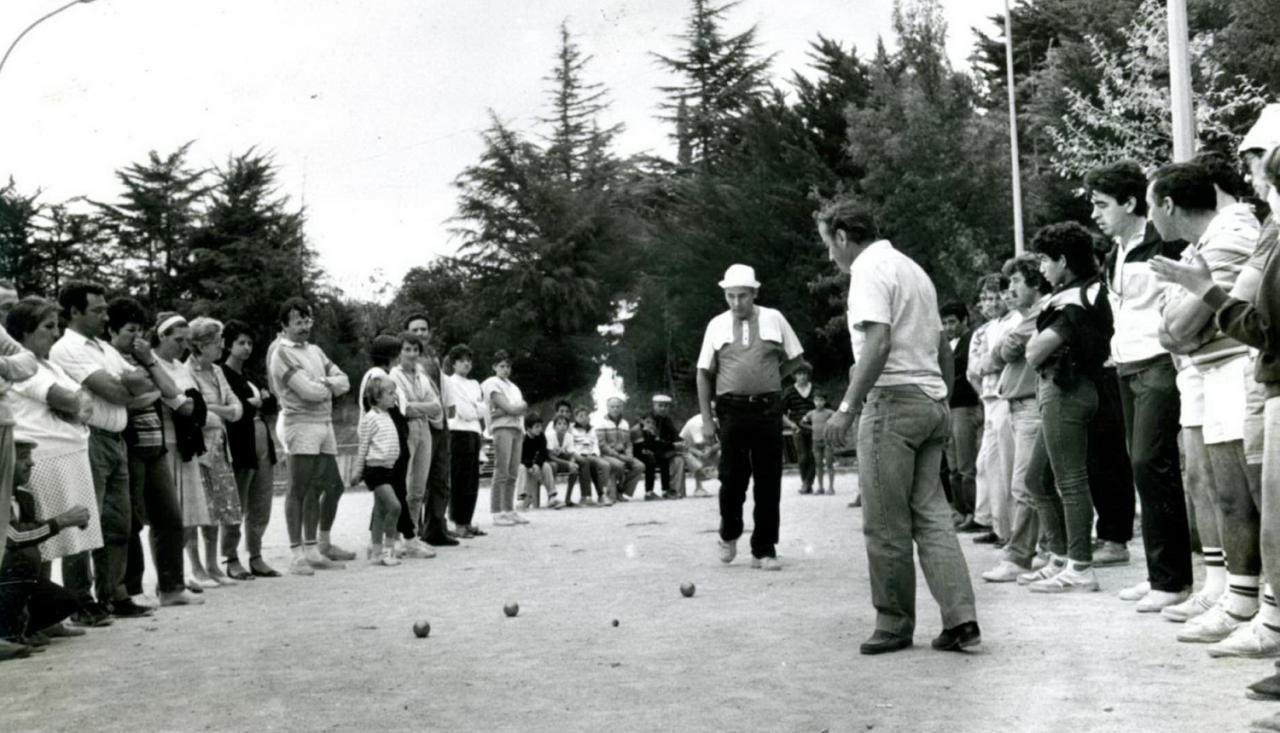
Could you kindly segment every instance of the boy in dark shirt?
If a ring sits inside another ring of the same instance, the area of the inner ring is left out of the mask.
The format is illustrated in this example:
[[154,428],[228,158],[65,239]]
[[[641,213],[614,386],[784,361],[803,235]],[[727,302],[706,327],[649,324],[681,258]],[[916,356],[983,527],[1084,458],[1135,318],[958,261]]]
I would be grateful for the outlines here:
[[68,527],[87,527],[90,516],[88,508],[77,506],[49,520],[39,522],[35,518],[35,499],[25,487],[34,465],[32,457],[33,442],[18,439],[15,443],[14,493],[10,527],[5,528],[7,548],[0,570],[0,637],[6,644],[0,647],[0,661],[28,656],[32,647],[43,647],[49,640],[41,631],[58,624],[78,609],[78,600],[74,594],[40,576],[41,561],[38,545]]
[[519,495],[519,510],[526,510],[531,506],[536,508],[540,506],[542,485],[546,487],[548,499],[548,508],[558,509],[564,506],[557,496],[553,465],[549,460],[548,449],[543,419],[535,415],[527,418],[521,456],[522,472],[524,480]]

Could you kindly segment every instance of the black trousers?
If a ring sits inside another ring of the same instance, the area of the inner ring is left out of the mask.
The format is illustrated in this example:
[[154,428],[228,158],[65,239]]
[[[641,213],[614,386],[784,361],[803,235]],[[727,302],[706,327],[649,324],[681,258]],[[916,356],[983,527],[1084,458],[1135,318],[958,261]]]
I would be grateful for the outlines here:
[[446,518],[450,497],[451,447],[449,430],[430,428],[432,453],[427,482],[427,493],[425,507],[425,520],[420,530],[420,538],[425,539],[442,537],[447,529]]
[[643,451],[637,455],[644,462],[645,478],[645,490],[646,494],[654,492],[655,478],[660,477],[662,490],[664,495],[671,495],[677,492],[672,486],[671,467],[672,459],[681,454],[674,450],[666,451]]
[[1096,534],[1099,539],[1125,544],[1132,539],[1135,514],[1135,492],[1132,467],[1126,444],[1124,410],[1121,403],[1120,384],[1114,368],[1107,368],[1096,382],[1098,397],[1098,408],[1088,430],[1088,447],[1087,466],[1091,497],[1096,513]]
[[52,582],[41,578],[16,579],[12,577],[0,578],[0,639],[12,640],[30,633],[44,629],[67,618],[79,608],[79,602],[75,594]]
[[803,489],[810,490],[815,479],[816,465],[813,453],[813,434],[811,430],[798,429],[792,435],[797,456],[797,462]]
[[1180,399],[1176,384],[1176,371],[1171,359],[1164,359],[1137,372],[1119,377],[1119,390],[1133,474],[1142,508],[1142,531],[1147,560],[1148,578],[1154,590],[1176,592],[1192,586],[1192,574],[1189,530],[1177,441],[1179,432]]
[[142,543],[140,537],[143,526],[149,524],[153,558],[156,565],[158,592],[180,591],[184,588],[183,569],[183,549],[184,545],[183,524],[179,502],[167,456],[163,449],[142,449],[134,448],[129,450],[128,469],[133,509],[125,576],[125,589],[130,596],[143,593],[142,579],[145,567]]
[[479,457],[481,438],[479,433],[468,431],[450,431],[450,516],[456,525],[471,525],[478,497],[479,479]]
[[719,439],[722,449],[719,467],[721,486],[718,499],[721,517],[720,538],[726,541],[736,540],[744,533],[743,512],[748,485],[754,483],[753,531],[751,538],[752,555],[758,558],[775,556],[779,532],[780,491],[783,457],[782,410],[779,396],[773,395],[754,402],[728,395],[719,395],[716,404],[716,411],[719,422]]

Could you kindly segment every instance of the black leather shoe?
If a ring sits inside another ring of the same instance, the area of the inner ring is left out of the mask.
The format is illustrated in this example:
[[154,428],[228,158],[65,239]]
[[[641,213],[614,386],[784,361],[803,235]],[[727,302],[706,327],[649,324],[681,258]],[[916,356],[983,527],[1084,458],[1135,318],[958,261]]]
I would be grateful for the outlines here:
[[459,541],[443,534],[428,536],[424,541],[428,544],[434,546],[456,546],[460,544]]
[[999,536],[993,532],[989,531],[978,535],[973,538],[973,542],[976,544],[997,544],[1000,540]]
[[979,626],[974,620],[945,630],[932,642],[932,646],[935,650],[946,651],[960,651],[981,644],[981,638]]
[[1276,674],[1265,678],[1248,686],[1246,696],[1251,699],[1276,701],[1280,699],[1280,674]]
[[912,646],[912,638],[902,637],[886,631],[876,630],[869,638],[860,645],[860,652],[865,655],[874,655],[902,650]]
[[991,532],[992,528],[990,526],[982,524],[970,518],[969,520],[956,527],[956,531],[962,533],[982,533]]
[[110,607],[111,615],[118,618],[138,618],[150,616],[154,613],[154,609],[136,604],[132,599],[127,599],[118,600],[111,602]]

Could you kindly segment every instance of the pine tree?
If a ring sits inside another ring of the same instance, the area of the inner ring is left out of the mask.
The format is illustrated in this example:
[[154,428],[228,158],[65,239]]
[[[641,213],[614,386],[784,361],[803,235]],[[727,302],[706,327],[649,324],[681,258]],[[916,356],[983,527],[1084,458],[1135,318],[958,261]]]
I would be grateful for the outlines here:
[[41,192],[22,194],[11,177],[7,184],[0,188],[0,278],[12,281],[20,294],[43,294],[42,261],[33,243],[36,236],[41,206],[38,201]]
[[746,111],[767,87],[767,71],[774,56],[760,57],[756,55],[758,45],[755,26],[739,34],[726,36],[722,28],[726,14],[739,2],[715,5],[707,0],[691,0],[691,10],[684,33],[678,36],[684,45],[676,56],[653,54],[659,63],[682,79],[680,84],[658,87],[668,98],[661,106],[670,113],[664,118],[677,124],[674,136],[679,146],[687,145],[690,159],[707,168],[732,145],[731,121]]
[[585,81],[585,69],[593,57],[584,55],[573,37],[565,20],[559,27],[560,45],[552,75],[543,79],[551,83],[551,116],[539,119],[552,130],[544,139],[548,144],[546,154],[554,162],[557,172],[565,181],[578,182],[584,178],[599,175],[597,170],[607,159],[606,152],[614,139],[624,128],[621,124],[600,128],[600,117],[609,108],[607,91],[602,83]]

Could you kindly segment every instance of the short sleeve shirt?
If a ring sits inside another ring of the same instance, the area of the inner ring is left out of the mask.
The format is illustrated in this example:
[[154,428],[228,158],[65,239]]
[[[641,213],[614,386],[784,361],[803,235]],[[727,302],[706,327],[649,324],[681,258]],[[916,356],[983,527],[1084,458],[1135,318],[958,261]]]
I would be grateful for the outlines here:
[[800,356],[804,351],[793,329],[779,311],[757,305],[751,318],[744,320],[736,319],[729,310],[713,318],[706,329],[697,365],[699,369],[715,372],[715,390],[717,395],[730,393],[748,395],[781,391],[781,364]]
[[947,391],[938,361],[941,322],[938,312],[936,290],[926,273],[910,258],[894,249],[886,239],[871,244],[852,264],[848,302],[848,322],[855,359],[861,359],[867,324],[885,324],[889,326],[890,342],[889,354],[883,370],[875,383],[877,387],[916,385],[933,399],[945,399]]
[[[483,395],[491,410],[493,409],[492,398],[494,394],[502,394],[508,403],[522,402],[523,398],[521,390],[513,382],[494,376],[485,380],[481,386]],[[498,417],[492,417],[490,421],[490,430],[500,428],[515,428],[524,431],[524,416],[502,415]]]
[[54,362],[42,361],[35,376],[15,384],[4,398],[10,405],[17,419],[14,435],[15,439],[33,441],[38,443],[33,455],[38,459],[42,457],[53,458],[87,449],[89,430],[84,426],[70,421],[54,412],[48,404],[48,391],[55,385],[73,391],[80,389],[79,384]]
[[[131,369],[124,359],[111,344],[101,339],[88,337],[68,329],[51,348],[50,359],[64,370],[77,384],[81,384],[92,374],[102,371],[113,377],[119,378]],[[127,426],[128,417],[126,406],[112,404],[87,388],[92,410],[88,423],[92,427],[115,433],[123,432]]]

